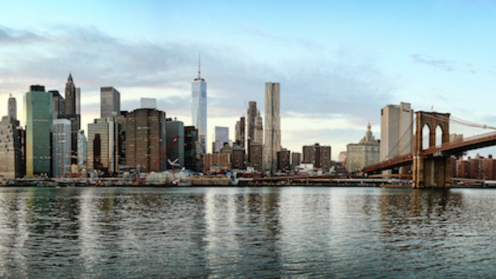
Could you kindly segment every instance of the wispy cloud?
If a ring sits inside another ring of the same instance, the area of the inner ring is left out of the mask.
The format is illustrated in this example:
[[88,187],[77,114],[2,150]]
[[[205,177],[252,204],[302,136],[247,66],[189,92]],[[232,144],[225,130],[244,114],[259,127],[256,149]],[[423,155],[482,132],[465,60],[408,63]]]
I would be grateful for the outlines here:
[[312,50],[322,50],[323,46],[315,43],[311,40],[294,37],[288,37],[280,36],[268,33],[257,27],[239,25],[236,27],[238,31],[255,36],[270,40],[281,42],[298,45],[306,48]]
[[429,57],[431,56],[420,54],[413,54],[409,56],[412,58],[412,59],[414,63],[418,63],[427,65],[446,71],[453,71],[454,67],[455,61],[451,61],[442,59],[436,59]]

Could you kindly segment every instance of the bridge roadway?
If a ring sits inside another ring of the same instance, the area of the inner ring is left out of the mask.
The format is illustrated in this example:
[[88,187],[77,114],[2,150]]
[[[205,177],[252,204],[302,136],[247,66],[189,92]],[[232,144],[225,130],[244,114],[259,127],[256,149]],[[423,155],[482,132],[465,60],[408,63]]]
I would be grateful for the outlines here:
[[[438,146],[434,146],[424,150],[423,151],[424,158],[435,156],[450,155],[458,155],[466,151],[487,147],[496,145],[496,132],[491,132],[467,138],[462,140],[445,143]],[[410,165],[413,163],[413,153],[403,155],[387,160],[383,161],[377,164],[371,165],[364,168],[362,172],[371,173],[403,166]]]

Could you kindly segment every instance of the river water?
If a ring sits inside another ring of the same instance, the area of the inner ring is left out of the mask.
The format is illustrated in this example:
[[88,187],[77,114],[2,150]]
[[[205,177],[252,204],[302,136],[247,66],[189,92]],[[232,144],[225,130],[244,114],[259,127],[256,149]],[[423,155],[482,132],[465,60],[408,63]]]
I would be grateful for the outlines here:
[[380,278],[468,276],[481,277],[493,277],[496,272],[496,190],[477,189],[425,190],[366,188],[299,187],[270,188],[0,188],[0,278],[140,278],[144,277],[161,278],[342,278],[363,276]]

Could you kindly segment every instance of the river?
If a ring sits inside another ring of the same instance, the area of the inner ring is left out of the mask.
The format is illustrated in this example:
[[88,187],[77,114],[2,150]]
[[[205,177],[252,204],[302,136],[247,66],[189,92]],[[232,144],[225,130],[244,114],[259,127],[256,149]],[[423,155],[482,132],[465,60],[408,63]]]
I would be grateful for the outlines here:
[[365,277],[380,278],[468,276],[479,277],[492,277],[496,272],[496,190],[484,189],[421,190],[403,189],[319,187],[245,188],[56,188],[25,187],[21,188],[0,188],[0,278],[150,278],[336,278]]

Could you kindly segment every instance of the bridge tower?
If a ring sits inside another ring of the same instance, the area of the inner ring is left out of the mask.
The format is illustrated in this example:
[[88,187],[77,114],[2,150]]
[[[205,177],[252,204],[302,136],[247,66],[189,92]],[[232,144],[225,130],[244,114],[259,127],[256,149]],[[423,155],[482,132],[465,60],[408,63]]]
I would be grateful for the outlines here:
[[424,126],[427,126],[430,132],[429,141],[429,147],[434,147],[436,143],[436,130],[439,125],[442,131],[442,144],[449,142],[449,113],[444,114],[442,113],[418,111],[416,113],[416,129],[414,141],[413,166],[413,174],[414,188],[444,188],[449,187],[449,182],[451,177],[450,170],[449,156],[444,156],[440,153],[429,156],[424,158],[423,143],[423,130]]

